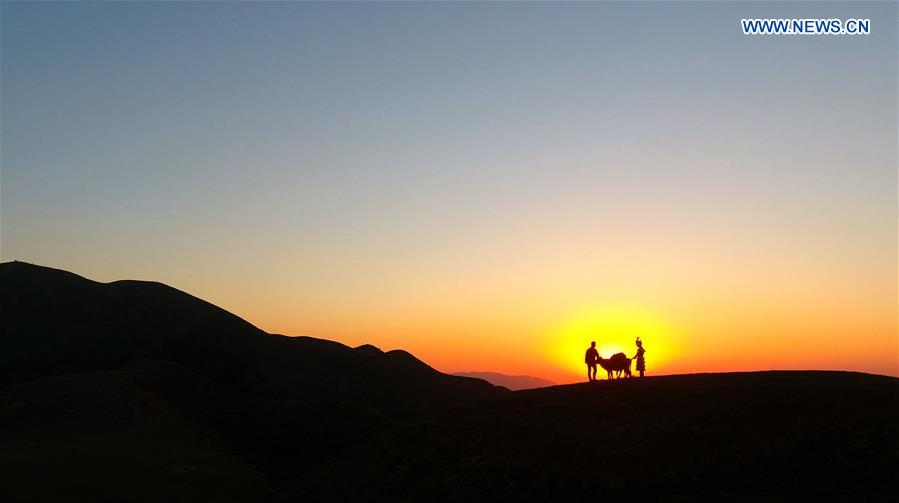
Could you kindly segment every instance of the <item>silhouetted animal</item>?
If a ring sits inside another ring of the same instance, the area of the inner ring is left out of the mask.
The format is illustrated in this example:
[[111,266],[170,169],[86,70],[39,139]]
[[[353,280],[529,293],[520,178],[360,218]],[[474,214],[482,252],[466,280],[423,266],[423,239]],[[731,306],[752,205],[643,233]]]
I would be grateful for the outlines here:
[[621,378],[622,371],[626,377],[631,377],[631,359],[627,357],[624,353],[617,353],[608,359],[601,358],[600,356],[598,362],[601,367],[607,371],[608,375],[608,379],[612,379],[614,372],[617,378]]

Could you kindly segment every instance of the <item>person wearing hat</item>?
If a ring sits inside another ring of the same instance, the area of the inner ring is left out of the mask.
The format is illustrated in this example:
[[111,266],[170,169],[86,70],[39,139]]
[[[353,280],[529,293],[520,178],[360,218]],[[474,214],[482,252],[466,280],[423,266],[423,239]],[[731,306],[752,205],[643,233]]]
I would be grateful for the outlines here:
[[637,348],[637,352],[634,357],[636,361],[636,368],[639,372],[640,377],[644,377],[645,367],[645,360],[644,356],[645,350],[639,337],[637,337],[636,342]]

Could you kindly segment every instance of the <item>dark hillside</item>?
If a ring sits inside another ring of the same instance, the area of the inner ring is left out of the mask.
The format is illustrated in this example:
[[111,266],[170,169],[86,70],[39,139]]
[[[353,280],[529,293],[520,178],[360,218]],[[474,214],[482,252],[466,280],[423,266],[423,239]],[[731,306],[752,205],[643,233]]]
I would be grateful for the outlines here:
[[[899,485],[895,476],[899,467],[899,379],[846,372],[765,372],[661,377],[562,386],[517,392],[511,397],[434,416],[396,430],[305,475],[279,494],[279,501],[513,501],[517,500],[558,501],[894,501]],[[341,482],[352,473],[353,485]]]
[[318,464],[347,447],[360,442],[389,426],[389,420],[378,412],[353,403],[330,401],[314,403],[254,398],[223,387],[184,368],[166,362],[149,362],[124,370],[74,374],[21,383],[0,390],[0,469],[5,474],[4,501],[260,501],[277,481]]
[[356,350],[335,342],[305,337],[287,337],[267,334],[242,319],[200,299],[160,283],[137,281],[95,282],[67,272],[20,262],[0,263],[0,330],[0,385],[69,373],[118,369],[143,360],[170,361],[245,393],[271,398],[307,401],[338,400],[363,403],[393,417],[402,417],[498,395],[504,391],[482,380],[445,375],[402,351],[383,353],[375,348]]

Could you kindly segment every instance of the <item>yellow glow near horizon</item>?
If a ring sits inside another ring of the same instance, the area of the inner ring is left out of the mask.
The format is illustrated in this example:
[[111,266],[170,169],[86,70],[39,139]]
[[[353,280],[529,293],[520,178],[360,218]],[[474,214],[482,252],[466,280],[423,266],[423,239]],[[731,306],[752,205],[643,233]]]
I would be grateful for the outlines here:
[[651,312],[634,306],[622,305],[597,305],[580,310],[551,333],[547,340],[546,353],[552,361],[561,367],[579,374],[585,371],[582,356],[592,341],[596,341],[599,354],[606,359],[617,352],[624,352],[628,357],[632,357],[636,351],[635,341],[637,337],[644,341],[647,352],[647,359],[651,360],[653,367],[657,369],[671,359],[674,352],[671,341],[674,330]]

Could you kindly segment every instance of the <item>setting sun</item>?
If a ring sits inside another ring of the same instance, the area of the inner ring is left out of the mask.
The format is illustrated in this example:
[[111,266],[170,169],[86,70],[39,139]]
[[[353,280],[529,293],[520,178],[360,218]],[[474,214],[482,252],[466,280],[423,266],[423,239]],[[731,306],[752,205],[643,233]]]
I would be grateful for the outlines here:
[[609,304],[592,306],[580,310],[554,330],[547,339],[547,353],[550,359],[565,370],[580,374],[584,372],[583,353],[592,341],[596,341],[600,356],[607,358],[621,351],[631,358],[636,349],[635,342],[637,336],[643,340],[647,350],[647,357],[653,369],[658,369],[672,358],[674,351],[671,343],[674,329],[650,311],[633,306]]

